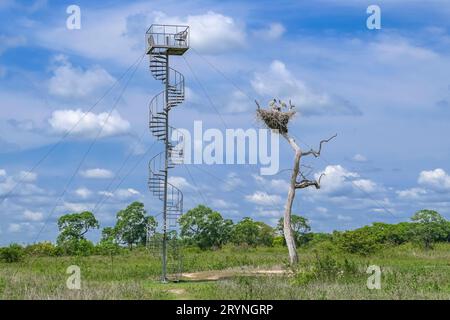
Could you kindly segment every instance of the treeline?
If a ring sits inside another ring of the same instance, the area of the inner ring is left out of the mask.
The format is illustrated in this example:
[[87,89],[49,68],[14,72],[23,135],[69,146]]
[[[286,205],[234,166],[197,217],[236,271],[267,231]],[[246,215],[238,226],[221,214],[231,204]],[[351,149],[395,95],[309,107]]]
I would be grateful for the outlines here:
[[[13,243],[8,247],[0,248],[0,260],[7,262],[16,262],[26,255],[56,256],[61,255],[116,255],[122,251],[144,246],[148,243],[161,241],[162,237],[157,231],[158,224],[155,218],[147,214],[143,204],[139,202],[135,202],[117,213],[115,226],[102,228],[101,240],[96,244],[86,239],[86,235],[89,231],[100,228],[99,222],[91,212],[73,213],[61,216],[58,220],[59,234],[55,244],[48,242],[32,244],[24,247]],[[292,227],[296,242],[298,247],[323,245],[330,246],[344,252],[365,255],[373,253],[384,246],[394,246],[409,242],[417,243],[430,250],[436,242],[450,242],[450,223],[436,211],[428,210],[420,210],[413,215],[410,222],[402,222],[397,224],[377,223],[350,231],[327,233],[313,233],[307,219],[297,215],[292,215]],[[170,241],[177,241],[188,246],[196,246],[203,250],[216,250],[227,244],[244,247],[271,246],[285,246],[282,217],[275,228],[262,222],[246,217],[236,223],[229,219],[224,219],[220,213],[200,204],[186,213],[179,220],[180,228],[178,234],[172,231],[169,235]]]
[[[430,250],[435,242],[450,242],[450,222],[434,210],[420,210],[411,217],[411,222],[403,222],[396,224],[381,223],[379,222],[353,230],[340,232],[336,230],[332,233],[312,233],[308,219],[292,214],[291,223],[297,247],[312,246],[323,243],[331,245],[346,252],[366,255],[374,252],[384,246],[393,245],[398,245],[408,242],[416,243]],[[281,218],[275,228],[247,217],[235,224],[231,220],[223,219],[219,213],[204,206],[199,206],[187,212],[180,218],[181,232],[181,240],[189,244],[197,246],[202,249],[216,249],[228,243],[243,246],[280,246],[285,245],[283,234],[283,218]]]

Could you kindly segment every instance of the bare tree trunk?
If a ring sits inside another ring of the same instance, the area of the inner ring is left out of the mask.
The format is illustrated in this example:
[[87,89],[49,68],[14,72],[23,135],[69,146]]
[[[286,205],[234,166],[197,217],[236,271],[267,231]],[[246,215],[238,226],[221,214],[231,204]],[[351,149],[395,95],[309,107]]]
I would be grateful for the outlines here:
[[301,151],[294,139],[286,134],[283,135],[288,141],[291,146],[295,151],[294,164],[292,173],[290,183],[287,200],[285,207],[284,220],[284,234],[289,253],[290,264],[293,265],[298,263],[298,257],[294,234],[292,229],[291,222],[291,217],[293,201],[295,197],[297,178],[299,171],[301,155],[302,155]]
[[[320,181],[324,174],[323,172],[317,180],[310,180],[301,172],[300,167],[301,157],[311,155],[316,158],[320,156],[323,144],[328,142],[337,136],[337,133],[328,139],[320,141],[318,150],[312,149],[303,153],[294,138],[288,135],[288,131],[287,127],[289,121],[295,113],[294,107],[289,100],[289,107],[284,103],[279,100],[274,99],[270,102],[268,110],[262,110],[257,100],[255,100],[257,107],[257,116],[265,123],[267,127],[281,134],[289,143],[295,153],[294,162],[285,209],[283,230],[286,243],[288,248],[290,265],[294,265],[298,263],[298,257],[294,233],[291,223],[292,211],[292,207],[296,192],[296,189],[301,189],[314,186],[316,189],[320,189]],[[286,113],[281,110],[287,109]]]

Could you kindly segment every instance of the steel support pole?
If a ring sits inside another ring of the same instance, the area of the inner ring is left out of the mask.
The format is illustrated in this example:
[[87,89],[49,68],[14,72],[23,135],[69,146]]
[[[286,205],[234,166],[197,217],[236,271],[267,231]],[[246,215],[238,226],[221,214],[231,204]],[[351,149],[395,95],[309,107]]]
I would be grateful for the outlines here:
[[165,141],[165,165],[164,188],[164,193],[163,216],[163,233],[162,256],[162,281],[163,283],[167,282],[167,217],[167,198],[168,184],[169,150],[169,55],[166,51],[166,72],[165,95],[165,106],[166,110],[165,129],[166,138]]

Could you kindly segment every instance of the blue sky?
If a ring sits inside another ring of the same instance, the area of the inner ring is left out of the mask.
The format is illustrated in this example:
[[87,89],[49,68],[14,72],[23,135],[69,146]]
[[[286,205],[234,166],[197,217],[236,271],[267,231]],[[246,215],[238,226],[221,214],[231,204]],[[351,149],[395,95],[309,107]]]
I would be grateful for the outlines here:
[[[183,58],[173,58],[173,66],[186,76],[187,101],[172,112],[173,126],[191,129],[195,120],[202,120],[205,127],[221,129],[261,127],[255,118],[253,98],[265,104],[273,97],[293,100],[299,112],[290,130],[304,149],[337,132],[338,138],[325,146],[322,158],[304,160],[313,167],[311,176],[325,172],[321,190],[298,190],[293,211],[309,218],[314,231],[328,231],[354,228],[376,221],[393,222],[406,221],[417,210],[424,208],[436,209],[450,220],[450,168],[449,163],[450,75],[450,3],[446,1],[359,1],[355,0],[283,1],[182,1],[30,1],[0,0],[0,244],[55,239],[56,219],[62,214],[82,210],[93,210],[103,226],[113,225],[117,211],[132,201],[143,201],[149,213],[155,215],[161,211],[161,205],[147,190],[147,166],[149,158],[161,150],[159,143],[146,153],[154,141],[147,128],[148,117],[147,104],[163,85],[152,78],[148,69],[148,58],[142,61],[99,138],[92,147],[78,173],[70,179],[100,129],[100,125],[114,104],[128,75],[103,99],[67,138],[58,143],[71,124],[87,111],[145,50],[144,33],[152,23],[178,23],[191,25],[191,48]],[[282,214],[289,172],[283,171],[274,176],[259,176],[259,166],[245,165],[175,167],[171,180],[184,191],[186,210],[203,202],[235,221],[246,215],[273,225]],[[372,3],[381,7],[382,30],[368,30],[366,9]],[[68,30],[66,9],[71,3],[81,7],[81,30]],[[286,142],[280,139],[281,169],[290,168],[293,154]],[[186,62],[194,68],[194,77]],[[67,193],[59,197],[67,184]]]

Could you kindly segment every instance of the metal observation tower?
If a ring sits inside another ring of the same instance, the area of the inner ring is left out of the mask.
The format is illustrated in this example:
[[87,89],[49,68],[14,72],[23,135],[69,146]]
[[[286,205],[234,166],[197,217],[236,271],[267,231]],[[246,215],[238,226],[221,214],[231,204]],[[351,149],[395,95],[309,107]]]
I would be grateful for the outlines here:
[[163,220],[162,231],[162,239],[156,239],[157,249],[161,252],[162,262],[162,282],[168,281],[168,267],[173,275],[181,273],[181,259],[177,248],[171,247],[171,231],[177,230],[178,219],[183,211],[183,194],[178,188],[168,182],[169,169],[173,168],[175,164],[183,162],[183,151],[182,144],[171,142],[175,139],[179,141],[183,138],[174,127],[169,126],[169,112],[184,101],[185,95],[184,75],[169,66],[169,57],[182,55],[189,49],[189,26],[160,25],[152,24],[146,33],[147,51],[150,62],[150,70],[154,78],[164,83],[165,89],[152,98],[149,105],[149,126],[151,133],[166,146],[164,151],[153,157],[149,163],[149,176],[148,185],[151,192],[163,202],[162,216]]

